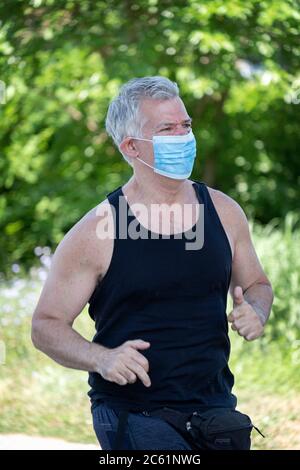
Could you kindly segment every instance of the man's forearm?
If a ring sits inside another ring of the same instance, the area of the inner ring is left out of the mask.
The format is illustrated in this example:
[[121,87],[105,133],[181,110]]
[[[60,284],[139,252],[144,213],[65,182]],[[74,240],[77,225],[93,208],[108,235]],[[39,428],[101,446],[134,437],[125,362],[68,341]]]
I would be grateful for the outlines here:
[[261,320],[264,326],[267,321],[270,314],[274,296],[272,288],[270,284],[262,283],[256,283],[248,288],[244,293],[244,298],[253,308]]
[[57,362],[63,366],[75,369],[93,372],[98,372],[102,354],[107,348],[98,344],[93,343],[86,340],[69,325],[56,319],[44,319],[40,320],[36,320],[32,329],[32,340],[36,348],[40,350]]

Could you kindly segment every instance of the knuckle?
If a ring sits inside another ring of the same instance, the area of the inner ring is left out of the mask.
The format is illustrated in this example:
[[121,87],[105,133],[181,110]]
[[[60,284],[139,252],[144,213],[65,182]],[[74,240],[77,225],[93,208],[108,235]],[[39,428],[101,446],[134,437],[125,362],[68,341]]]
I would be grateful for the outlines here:
[[134,383],[136,381],[136,377],[135,374],[131,374],[130,377],[129,381],[130,379],[130,383]]
[[114,379],[114,375],[110,372],[108,372],[105,377],[108,381],[113,381]]
[[119,352],[118,356],[118,360],[122,360],[121,361],[125,359],[127,357],[128,353],[126,348],[124,349],[123,349]]

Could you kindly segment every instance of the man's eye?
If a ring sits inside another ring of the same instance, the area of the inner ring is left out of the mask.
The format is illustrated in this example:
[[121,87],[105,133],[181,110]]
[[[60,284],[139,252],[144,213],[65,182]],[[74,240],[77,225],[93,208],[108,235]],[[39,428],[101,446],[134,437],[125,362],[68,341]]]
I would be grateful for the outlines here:
[[[160,132],[169,131],[173,128],[169,127],[166,127],[168,128],[164,128],[160,130]],[[191,124],[189,123],[185,123],[184,125],[189,128],[191,128]]]

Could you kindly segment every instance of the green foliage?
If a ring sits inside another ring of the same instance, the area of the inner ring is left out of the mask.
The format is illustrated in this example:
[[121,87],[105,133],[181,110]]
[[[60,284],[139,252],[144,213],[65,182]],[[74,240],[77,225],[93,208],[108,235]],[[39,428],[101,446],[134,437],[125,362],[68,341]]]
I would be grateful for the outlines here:
[[222,190],[239,201],[249,215],[265,223],[275,217],[281,219],[287,212],[298,208],[300,163],[298,156],[299,142],[299,46],[298,36],[299,10],[293,0],[220,0],[200,1],[142,0],[138,2],[109,0],[31,0],[11,0],[0,4],[0,78],[6,85],[6,102],[0,105],[0,246],[1,255],[0,271],[11,273],[11,264],[21,262],[24,267],[32,265],[34,248],[39,245],[55,246],[68,229],[87,211],[104,198],[105,194],[124,182],[131,171],[104,132],[104,120],[108,104],[120,85],[132,77],[161,74],[177,81],[187,108],[195,123],[194,131],[198,141],[198,159],[192,176]]
[[285,218],[282,230],[273,229],[271,224],[264,227],[257,226],[254,233],[254,243],[263,265],[271,280],[275,296],[271,314],[266,331],[266,338],[285,342],[289,348],[295,350],[295,358],[298,354],[300,360],[299,338],[300,330],[300,307],[299,303],[300,293],[300,260],[299,256],[300,236],[300,230],[295,230],[295,226],[299,223],[299,214],[289,212]]

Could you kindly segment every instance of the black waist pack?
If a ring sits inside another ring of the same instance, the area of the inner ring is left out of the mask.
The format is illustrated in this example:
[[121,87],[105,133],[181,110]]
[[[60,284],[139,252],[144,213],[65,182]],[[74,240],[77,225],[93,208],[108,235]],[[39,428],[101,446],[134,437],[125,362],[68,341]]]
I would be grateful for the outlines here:
[[249,416],[236,410],[225,408],[214,408],[204,412],[200,411],[196,411],[192,413],[180,412],[167,407],[162,409],[153,411],[148,414],[151,416],[156,416],[162,418],[176,429],[190,444],[193,450],[201,449],[206,450],[250,450],[251,444],[251,434],[253,427],[264,437],[260,431],[253,425]]

